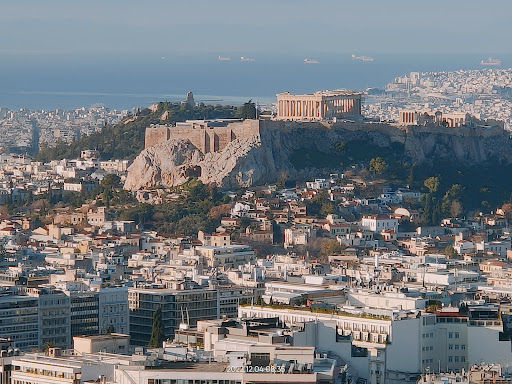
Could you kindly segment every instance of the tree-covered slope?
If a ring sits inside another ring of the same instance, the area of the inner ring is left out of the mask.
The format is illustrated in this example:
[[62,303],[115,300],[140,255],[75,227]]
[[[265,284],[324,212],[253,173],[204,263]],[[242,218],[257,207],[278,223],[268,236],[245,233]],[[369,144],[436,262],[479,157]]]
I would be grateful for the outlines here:
[[207,105],[202,103],[192,107],[183,103],[159,102],[155,111],[148,108],[138,111],[134,116],[130,116],[115,125],[106,125],[101,131],[78,139],[69,144],[59,142],[55,147],[41,146],[37,156],[38,161],[48,161],[56,159],[79,157],[81,149],[97,149],[100,153],[101,159],[124,158],[133,158],[140,153],[144,146],[145,128],[152,124],[167,124],[190,119],[241,118],[250,118],[255,116],[254,104],[250,101],[239,107],[220,105]]

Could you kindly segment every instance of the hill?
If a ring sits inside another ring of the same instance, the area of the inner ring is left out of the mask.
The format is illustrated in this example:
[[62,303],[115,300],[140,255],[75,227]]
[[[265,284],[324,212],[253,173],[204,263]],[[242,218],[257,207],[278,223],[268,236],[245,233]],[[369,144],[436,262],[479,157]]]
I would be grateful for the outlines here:
[[159,102],[154,108],[147,108],[140,110],[135,114],[114,125],[105,125],[101,131],[78,139],[68,144],[60,142],[54,147],[42,146],[35,159],[45,162],[56,159],[71,158],[78,158],[82,149],[97,149],[100,153],[101,159],[123,158],[134,159],[144,148],[144,140],[145,128],[152,124],[169,124],[190,119],[204,119],[250,117],[255,105],[250,101],[241,106],[207,105],[202,103],[192,106],[182,103]]
[[224,188],[246,187],[268,183],[291,183],[309,178],[327,175],[331,172],[339,172],[352,166],[378,174],[390,181],[422,188],[425,179],[436,175],[440,180],[442,190],[450,188],[452,184],[461,184],[466,190],[464,201],[468,207],[491,206],[509,199],[512,188],[512,180],[504,175],[512,171],[512,143],[506,131],[494,129],[411,127],[405,129],[387,124],[354,123],[342,122],[331,124],[323,123],[264,121],[252,120],[258,129],[253,130],[251,135],[234,139],[218,152],[204,153],[187,138],[176,138],[143,150],[130,167],[125,185],[125,189],[136,190],[161,186],[172,187],[196,178],[206,184],[211,183]]

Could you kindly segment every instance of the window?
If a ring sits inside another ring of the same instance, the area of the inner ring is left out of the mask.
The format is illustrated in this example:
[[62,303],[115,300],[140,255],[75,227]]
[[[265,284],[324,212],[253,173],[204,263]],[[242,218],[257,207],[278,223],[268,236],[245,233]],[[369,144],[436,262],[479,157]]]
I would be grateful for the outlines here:
[[457,343],[454,347],[455,350],[458,350],[459,349],[459,345]]
[[449,356],[448,359],[449,362],[452,362],[453,360],[452,356]]
[[463,344],[459,347],[461,347],[461,350],[465,350],[466,348],[467,347]]
[[458,333],[460,332],[455,332],[455,338],[458,339],[460,334]]
[[450,338],[453,338],[453,332],[449,332],[448,337],[448,338],[452,339]]
[[453,348],[453,344],[449,344],[449,350],[452,350]]

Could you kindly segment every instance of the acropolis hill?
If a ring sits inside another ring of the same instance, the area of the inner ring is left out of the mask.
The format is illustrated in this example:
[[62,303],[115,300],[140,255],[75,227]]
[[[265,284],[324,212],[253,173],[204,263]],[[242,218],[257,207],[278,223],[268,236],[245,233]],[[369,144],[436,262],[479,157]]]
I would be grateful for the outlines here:
[[[393,124],[365,121],[360,114],[360,94],[343,91],[340,96],[341,101],[333,100],[333,91],[329,93],[317,93],[309,95],[299,95],[295,100],[287,93],[278,95],[278,112],[276,116],[250,120],[236,120],[186,121],[175,126],[161,125],[150,126],[146,129],[145,148],[130,167],[124,188],[133,190],[145,189],[161,185],[167,187],[179,185],[195,176],[205,183],[214,183],[223,187],[247,186],[276,181],[285,174],[288,179],[297,180],[313,175],[317,170],[314,163],[306,167],[296,167],[296,160],[306,150],[327,154],[332,153],[336,143],[343,142],[349,145],[354,141],[363,141],[368,144],[393,150],[400,147],[404,154],[414,162],[423,162],[435,158],[447,158],[464,163],[476,163],[494,159],[512,162],[512,143],[507,132],[498,124],[489,125],[471,117],[457,120],[460,126],[449,126],[440,114],[419,113],[415,115],[422,125]],[[340,165],[332,163],[332,170]],[[331,108],[337,108],[335,117]]]

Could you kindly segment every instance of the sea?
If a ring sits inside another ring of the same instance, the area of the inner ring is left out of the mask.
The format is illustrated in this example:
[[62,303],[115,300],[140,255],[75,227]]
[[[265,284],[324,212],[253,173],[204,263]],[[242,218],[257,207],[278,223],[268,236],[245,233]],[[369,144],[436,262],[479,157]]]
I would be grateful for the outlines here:
[[[26,53],[10,54],[0,51],[0,107],[38,109],[71,109],[101,104],[114,109],[130,109],[147,106],[157,101],[182,101],[188,91],[193,91],[196,101],[214,104],[239,104],[252,100],[260,104],[274,103],[276,93],[287,91],[300,93],[326,89],[346,88],[360,90],[370,87],[382,88],[396,77],[415,71],[444,71],[491,68],[508,68],[512,66],[512,55],[486,54],[402,54],[364,52],[364,56],[373,57],[373,61],[354,60],[350,53],[329,53],[305,56],[270,53],[244,53],[245,61],[241,60],[241,53],[167,54],[56,54]],[[502,63],[499,67],[485,67],[479,63],[489,57],[501,59]],[[305,58],[318,63],[304,63]]]

